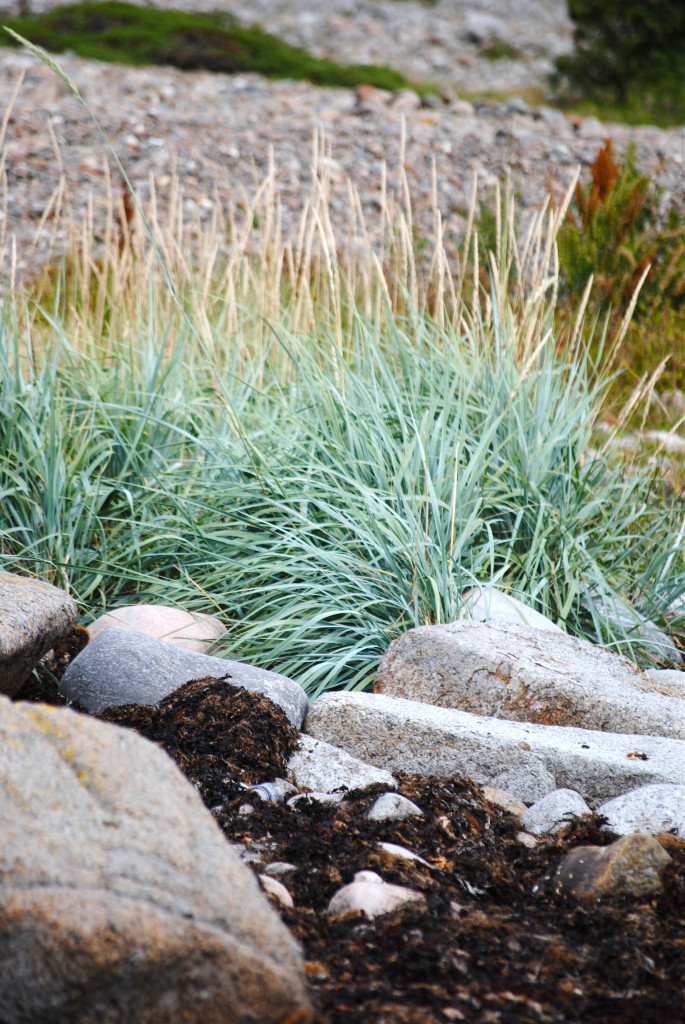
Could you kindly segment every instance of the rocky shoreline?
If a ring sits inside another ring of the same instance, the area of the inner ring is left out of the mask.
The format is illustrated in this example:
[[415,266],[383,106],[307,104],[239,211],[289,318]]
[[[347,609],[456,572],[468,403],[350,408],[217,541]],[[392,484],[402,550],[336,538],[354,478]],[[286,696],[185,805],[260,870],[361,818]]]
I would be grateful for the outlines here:
[[481,590],[469,606],[470,619],[410,630],[392,643],[381,662],[372,693],[336,692],[309,701],[296,680],[214,655],[219,621],[162,606],[123,607],[93,623],[91,636],[75,623],[76,605],[66,594],[40,581],[0,573],[0,685],[0,750],[0,863],[13,866],[0,874],[0,1017],[9,1024],[48,1018],[56,1024],[136,1020],[153,1024],[353,1023],[436,1024],[452,1020],[610,1024],[643,1016],[675,1024],[681,1009],[682,927],[685,922],[685,676],[681,653],[672,647],[671,669],[645,671],[607,650],[572,637],[513,598]]
[[[57,59],[103,127],[137,190],[147,198],[153,186],[162,221],[173,191],[178,187],[185,221],[207,223],[219,209],[226,212],[247,204],[273,163],[282,205],[283,236],[293,240],[312,187],[312,166],[317,136],[328,139],[323,165],[330,185],[331,224],[343,240],[350,215],[348,180],[354,182],[371,237],[382,237],[382,196],[403,201],[401,170],[407,174],[418,232],[432,238],[434,167],[438,202],[448,246],[460,243],[476,174],[482,201],[492,202],[494,186],[509,176],[521,210],[539,207],[552,194],[559,200],[578,167],[588,167],[605,139],[611,137],[618,153],[634,142],[638,166],[652,174],[663,191],[662,206],[685,208],[685,135],[683,130],[604,124],[592,118],[570,118],[548,106],[531,106],[520,98],[470,103],[454,91],[463,84],[443,76],[444,97],[423,102],[411,90],[394,95],[365,87],[356,90],[318,88],[305,82],[269,81],[252,74],[233,76],[159,68],[132,68],[104,65],[65,54]],[[93,227],[96,240],[121,187],[91,116],[50,69],[28,52],[0,51],[0,100],[7,116],[4,163],[5,181],[0,238],[3,279],[24,280],[65,248],[68,220],[83,221],[93,203]],[[475,47],[459,36],[468,5],[397,3],[365,4],[361,1],[349,8],[365,18],[391,12],[403,29],[388,52],[387,62],[409,72],[400,55],[420,53],[424,21],[449,15],[454,21],[452,38],[465,54]],[[303,30],[290,36],[323,54],[337,7],[334,3],[311,17],[294,16],[292,5],[280,4],[261,19],[273,31],[291,23]],[[340,60],[358,53],[355,33],[344,23],[334,38]],[[500,63],[478,59],[467,75],[474,92],[488,85],[484,70]],[[533,32],[536,10],[559,11],[560,4],[530,4],[530,18],[517,21],[519,32]]]

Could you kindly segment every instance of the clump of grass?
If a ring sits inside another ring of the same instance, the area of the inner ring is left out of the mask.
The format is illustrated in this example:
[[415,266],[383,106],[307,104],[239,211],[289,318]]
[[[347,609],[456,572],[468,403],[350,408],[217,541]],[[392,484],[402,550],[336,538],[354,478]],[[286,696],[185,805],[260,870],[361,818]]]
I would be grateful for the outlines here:
[[240,215],[185,225],[174,204],[163,217],[154,195],[146,211],[148,227],[111,209],[99,250],[92,231],[74,223],[72,251],[46,288],[7,296],[0,328],[0,565],[51,579],[73,592],[87,616],[130,599],[160,601],[220,614],[229,628],[225,644],[230,655],[290,674],[314,693],[333,686],[366,687],[388,642],[409,626],[451,620],[459,614],[465,587],[488,583],[514,592],[569,629],[647,662],[660,657],[586,599],[623,597],[660,621],[685,586],[680,510],[661,500],[659,475],[637,461],[629,467],[589,448],[610,379],[584,340],[582,307],[575,328],[562,343],[554,330],[558,286],[555,243],[566,209],[540,211],[522,244],[517,239],[513,204],[496,201],[493,243],[481,282],[478,238],[468,230],[457,263],[449,264],[436,208],[430,261],[420,259],[413,246],[411,206],[383,204],[384,229],[375,242],[351,187],[349,225],[358,246],[353,259],[331,224],[325,162],[315,162],[312,195],[296,239],[282,238],[275,171]]
[[[224,12],[202,13],[141,7],[115,0],[68,5],[27,17],[5,21],[8,28],[54,54],[70,50],[81,57],[131,65],[165,64],[187,70],[205,70],[228,73],[254,71],[269,77],[308,80],[318,85],[352,87],[363,83],[389,90],[413,88],[420,92],[430,91],[430,87],[411,83],[405,76],[386,67],[371,65],[342,65],[330,60],[314,58],[304,49],[291,46],[258,27],[243,27]],[[2,35],[0,43],[17,45],[13,37]]]
[[520,60],[523,56],[523,51],[514,45],[504,40],[495,38],[479,49],[479,56],[491,61],[510,60]]

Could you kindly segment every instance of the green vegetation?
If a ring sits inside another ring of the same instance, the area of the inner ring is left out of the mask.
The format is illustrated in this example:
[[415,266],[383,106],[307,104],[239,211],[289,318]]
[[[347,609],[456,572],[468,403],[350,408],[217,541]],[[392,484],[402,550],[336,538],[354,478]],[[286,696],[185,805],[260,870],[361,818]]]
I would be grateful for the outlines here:
[[[410,87],[420,92],[430,91],[430,87],[413,84],[402,75],[388,68],[370,65],[341,65],[329,60],[314,58],[305,50],[291,46],[258,28],[243,28],[225,13],[193,13],[136,6],[115,0],[98,3],[83,3],[53,9],[44,13],[6,21],[6,26],[33,43],[53,53],[71,51],[83,57],[114,63],[134,65],[165,64],[187,70],[201,69],[229,73],[254,71],[271,78],[304,79],[323,86],[353,87],[364,82],[390,91]],[[17,45],[13,38],[3,32],[0,42],[6,45]]]
[[685,81],[682,68],[685,57],[685,6],[680,0],[575,0],[569,0],[569,12],[575,24],[575,51],[557,59],[555,80],[567,93],[567,101],[576,104],[587,101],[592,109],[602,111],[605,118],[618,114],[625,120],[671,124],[685,123]]
[[505,60],[503,59],[515,60],[520,59],[523,55],[521,50],[517,47],[505,41],[498,39],[494,39],[479,50],[479,55],[484,58],[492,61]]
[[[590,169],[591,179],[587,186],[576,185],[573,204],[559,233],[558,244],[562,290],[561,308],[567,315],[579,304],[590,276],[593,280],[591,307],[595,318],[608,311],[615,330],[639,285],[635,312],[620,353],[620,365],[624,371],[614,382],[610,394],[611,405],[621,409],[638,379],[646,379],[664,362],[660,383],[661,389],[685,389],[685,220],[673,210],[664,224],[659,221],[659,193],[649,176],[638,172],[631,149],[617,162],[610,139],[599,151]],[[651,412],[651,426],[670,427],[656,402]],[[634,413],[636,422],[643,414],[642,408]]]
[[[8,290],[0,320],[0,566],[56,582],[72,592],[86,614],[129,601],[162,601],[223,616],[229,655],[292,675],[313,694],[334,686],[366,687],[388,642],[412,625],[449,621],[459,614],[464,588],[488,582],[514,593],[576,634],[604,643],[646,664],[660,658],[609,612],[616,598],[625,598],[685,644],[685,617],[666,610],[685,590],[682,501],[640,453],[628,460],[612,453],[619,428],[598,440],[593,427],[604,412],[626,331],[593,330],[588,308],[554,269],[557,238],[572,248],[566,205],[539,216],[519,249],[512,204],[494,203],[488,250],[467,230],[457,262],[449,260],[438,235],[420,252],[410,209],[385,208],[380,240],[352,209],[347,230],[360,243],[351,261],[331,226],[328,181],[320,170],[297,245],[282,241],[275,175],[267,178],[239,218],[184,225],[178,206],[143,209],[128,192],[112,205],[101,242],[72,222],[70,252],[23,289]],[[584,223],[600,253],[602,237],[624,222],[602,211],[607,203],[633,212],[621,241],[639,244],[646,186],[626,170],[616,173],[606,152],[590,186],[575,193],[575,231]]]
[[100,248],[75,224],[70,258],[24,293],[7,298],[0,327],[0,566],[37,575],[67,587],[91,614],[125,601],[155,600],[213,612],[226,619],[230,655],[293,675],[313,693],[332,686],[366,687],[387,644],[409,626],[454,619],[465,587],[484,581],[509,589],[570,629],[645,661],[657,657],[589,604],[587,594],[621,595],[658,620],[685,585],[680,507],[662,499],[661,475],[637,459],[629,467],[603,451],[590,455],[593,425],[601,412],[611,376],[578,329],[564,339],[554,331],[557,280],[548,275],[563,211],[552,212],[524,253],[516,248],[512,209],[500,209],[482,288],[473,289],[475,238],[465,238],[460,277],[438,243],[428,269],[412,247],[409,211],[386,212],[387,238],[350,264],[339,257],[322,225],[329,224],[325,176],[299,250],[284,248],[277,232],[278,195],[270,178],[240,222],[219,222],[183,237],[175,209],[154,230],[162,265],[140,223],[114,210]]

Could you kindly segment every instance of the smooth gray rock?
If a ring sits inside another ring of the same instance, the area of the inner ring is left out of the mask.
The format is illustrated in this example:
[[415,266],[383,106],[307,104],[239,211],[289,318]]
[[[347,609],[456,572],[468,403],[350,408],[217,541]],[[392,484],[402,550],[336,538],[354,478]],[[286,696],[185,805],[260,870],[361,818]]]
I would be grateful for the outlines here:
[[496,624],[507,623],[518,626],[523,625],[533,628],[555,632],[564,632],[556,623],[511,595],[505,594],[489,586],[483,586],[466,591],[463,596],[464,603],[460,613],[460,619],[484,622],[492,622]]
[[498,718],[621,733],[685,738],[685,718],[680,700],[655,692],[649,676],[631,662],[606,649],[571,636],[514,625],[460,621],[445,625],[413,628],[392,643],[380,663],[373,691]]
[[330,793],[342,789],[353,790],[377,783],[383,783],[394,788],[397,784],[391,773],[352,756],[341,748],[314,738],[310,735],[302,734],[297,749],[289,761],[288,770],[289,777],[293,779],[298,787],[316,791]]
[[549,793],[526,810],[521,819],[521,823],[525,830],[532,834],[537,835],[559,831],[577,817],[590,813],[590,809],[581,795],[576,790],[562,788]]
[[260,891],[251,869],[242,865],[193,788],[161,749],[133,732],[60,708],[0,700],[0,1019],[5,1024],[132,1022],[184,1021],[188,1024],[255,1024],[280,1024],[286,1018],[310,1020],[301,950]]
[[[639,832],[649,835],[656,835],[662,832],[670,832],[685,839],[685,784],[678,785],[656,784],[633,790],[600,805],[596,811],[608,818],[607,829],[620,835],[626,835]],[[683,767],[685,777],[685,763]]]
[[423,815],[423,810],[412,801],[397,793],[384,793],[379,796],[368,812],[368,818],[375,821],[386,820],[403,820],[410,817]]
[[74,600],[63,590],[33,578],[0,572],[0,694],[15,695],[20,689],[42,657],[74,628],[78,609]]
[[458,775],[470,777],[483,786],[505,771],[543,764],[561,786],[579,790],[588,802],[602,801],[644,784],[681,782],[685,756],[685,741],[632,734],[625,735],[562,727],[553,727],[484,717],[386,695],[350,691],[324,694],[311,704],[305,727],[312,736],[343,748],[350,754],[383,769],[413,772],[428,776]]
[[153,705],[190,680],[206,677],[228,678],[232,684],[267,697],[282,708],[294,728],[300,728],[307,712],[308,700],[304,690],[294,681],[282,675],[243,663],[192,652],[136,631],[112,626],[101,632],[70,664],[60,683],[61,692],[70,700],[77,700],[89,713],[97,713],[108,707],[132,703]]
[[532,804],[558,788],[555,777],[541,764],[530,764],[524,769],[513,769],[500,773],[489,784],[512,794],[525,804]]
[[[647,671],[653,686],[657,692],[670,696],[685,700],[685,671],[669,669],[657,670],[659,669],[648,669]],[[682,713],[685,715],[685,708]]]

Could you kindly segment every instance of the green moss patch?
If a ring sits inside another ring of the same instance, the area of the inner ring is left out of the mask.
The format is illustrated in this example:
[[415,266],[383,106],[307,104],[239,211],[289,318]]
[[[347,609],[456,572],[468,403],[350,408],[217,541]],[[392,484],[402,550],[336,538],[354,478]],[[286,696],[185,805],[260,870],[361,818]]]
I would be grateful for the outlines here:
[[[225,73],[257,72],[267,77],[306,80],[322,86],[353,87],[362,83],[393,91],[409,87],[425,93],[429,87],[413,84],[405,77],[389,68],[372,65],[342,65],[330,60],[313,58],[306,50],[291,46],[259,28],[240,26],[226,13],[196,13],[140,7],[114,1],[98,3],[82,3],[59,8],[38,15],[7,21],[6,25],[21,36],[51,52],[71,51],[82,57],[130,65],[168,65],[185,70],[206,70]],[[0,41],[6,45],[17,45],[10,35],[3,33]]]

